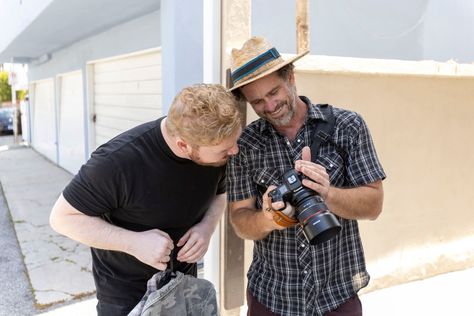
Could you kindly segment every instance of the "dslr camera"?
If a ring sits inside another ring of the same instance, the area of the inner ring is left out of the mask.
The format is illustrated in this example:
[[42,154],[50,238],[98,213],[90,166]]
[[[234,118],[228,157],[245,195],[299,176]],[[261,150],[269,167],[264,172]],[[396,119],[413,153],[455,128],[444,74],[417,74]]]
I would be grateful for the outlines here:
[[331,213],[321,197],[314,191],[302,185],[303,176],[294,170],[290,170],[284,173],[282,180],[282,184],[267,194],[271,197],[272,202],[281,201],[291,204],[295,209],[296,218],[303,227],[303,231],[309,243],[312,245],[320,244],[332,238],[340,232],[341,226],[335,215]]

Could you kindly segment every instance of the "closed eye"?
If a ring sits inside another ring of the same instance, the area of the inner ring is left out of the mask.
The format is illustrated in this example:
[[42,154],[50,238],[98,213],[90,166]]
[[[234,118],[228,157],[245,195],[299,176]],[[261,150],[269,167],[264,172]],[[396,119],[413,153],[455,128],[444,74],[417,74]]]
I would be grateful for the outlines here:
[[276,89],[271,90],[269,94],[271,96],[273,96],[277,94],[279,89],[278,88],[274,88]]
[[263,99],[257,99],[259,100],[255,100],[250,103],[253,105],[258,105],[262,103],[263,101]]

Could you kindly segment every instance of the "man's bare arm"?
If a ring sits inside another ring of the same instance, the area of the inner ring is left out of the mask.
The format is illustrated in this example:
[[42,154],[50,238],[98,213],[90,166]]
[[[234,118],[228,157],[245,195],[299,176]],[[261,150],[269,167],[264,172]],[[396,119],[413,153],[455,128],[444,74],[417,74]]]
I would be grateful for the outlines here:
[[94,248],[124,252],[134,256],[141,261],[160,270],[164,270],[169,259],[169,254],[174,245],[168,234],[157,229],[141,232],[134,232],[110,224],[99,217],[89,216],[77,210],[61,195],[54,205],[50,215],[50,226],[57,232],[79,242]]
[[261,211],[255,208],[256,198],[252,198],[240,201],[229,203],[230,220],[232,225],[238,236],[244,239],[255,240],[260,240],[265,238],[268,234],[274,230],[280,230],[285,228],[274,222],[272,212],[265,210],[273,205],[267,194],[274,187],[270,187],[264,195],[264,200]]
[[178,242],[177,246],[179,247],[183,246],[177,255],[177,260],[190,263],[199,261],[204,256],[208,249],[211,237],[216,227],[220,220],[227,205],[227,194],[220,194],[215,197],[204,217],[201,221],[189,229]]
[[344,218],[351,219],[365,219],[374,220],[378,218],[382,210],[383,202],[383,190],[382,181],[381,180],[362,186],[354,188],[340,188],[330,187],[327,199],[326,201],[330,209],[336,214]]

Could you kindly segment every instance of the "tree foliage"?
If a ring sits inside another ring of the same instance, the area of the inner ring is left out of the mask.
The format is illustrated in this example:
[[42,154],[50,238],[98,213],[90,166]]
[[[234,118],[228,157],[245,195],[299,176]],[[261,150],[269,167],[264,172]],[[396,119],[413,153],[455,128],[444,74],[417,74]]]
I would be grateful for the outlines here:
[[[0,71],[0,102],[7,102],[12,100],[12,93],[10,84],[8,82],[8,72],[4,71]],[[14,93],[16,93],[16,99],[19,100],[24,100],[25,96],[26,96],[27,92],[26,90],[18,90]]]
[[8,72],[5,71],[1,71],[0,74],[0,102],[12,101],[11,100],[11,87],[8,82]]

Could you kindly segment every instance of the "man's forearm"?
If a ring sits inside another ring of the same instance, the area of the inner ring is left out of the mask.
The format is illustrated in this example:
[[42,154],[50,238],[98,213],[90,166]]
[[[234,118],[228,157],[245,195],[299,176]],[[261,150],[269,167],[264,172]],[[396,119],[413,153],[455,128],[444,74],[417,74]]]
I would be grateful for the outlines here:
[[268,219],[263,215],[262,211],[254,209],[244,208],[239,208],[230,211],[230,220],[232,225],[238,236],[244,239],[253,240],[260,240],[266,238],[273,229],[268,227]]
[[88,246],[101,249],[128,252],[129,245],[133,236],[133,232],[124,229],[110,224],[99,217],[88,216],[73,209],[62,196],[58,200],[53,208],[50,218],[50,223],[53,229],[59,233]]
[[207,225],[213,232],[222,217],[222,216],[227,206],[227,196],[224,192],[224,194],[217,195],[214,200],[211,204],[203,219],[202,219],[200,223]]
[[381,213],[383,202],[383,190],[381,181],[378,181],[364,186],[353,188],[339,188],[331,187],[326,201],[330,210],[341,217],[348,219],[366,219],[375,220]]

